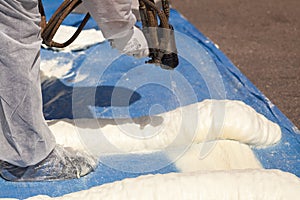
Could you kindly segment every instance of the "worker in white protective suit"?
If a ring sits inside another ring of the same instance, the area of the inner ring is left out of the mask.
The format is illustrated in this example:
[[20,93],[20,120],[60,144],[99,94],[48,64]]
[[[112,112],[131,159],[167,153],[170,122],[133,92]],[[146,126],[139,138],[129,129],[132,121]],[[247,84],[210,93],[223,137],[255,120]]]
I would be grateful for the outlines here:
[[[11,181],[34,181],[68,179],[73,178],[78,178],[87,174],[95,169],[96,163],[95,159],[86,153],[64,148],[56,144],[55,138],[49,129],[44,119],[42,111],[42,100],[39,76],[40,54],[41,39],[40,36],[40,15],[38,9],[38,0],[0,0],[0,39],[1,43],[0,48],[0,174],[2,178]],[[111,41],[113,47],[117,48],[120,52],[137,57],[148,56],[148,49],[146,40],[141,31],[134,27],[136,20],[131,11],[131,0],[84,0],[83,4],[97,22],[105,37]]]

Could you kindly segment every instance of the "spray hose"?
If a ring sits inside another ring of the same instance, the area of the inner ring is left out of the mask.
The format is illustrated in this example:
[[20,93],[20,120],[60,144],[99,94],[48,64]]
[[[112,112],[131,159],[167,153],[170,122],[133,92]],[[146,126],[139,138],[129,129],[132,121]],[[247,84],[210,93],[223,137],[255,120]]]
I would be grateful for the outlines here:
[[42,2],[42,0],[39,0],[39,9],[41,16],[41,36],[43,40],[43,43],[50,47],[64,48],[65,47],[71,44],[78,36],[82,30],[89,19],[91,14],[87,13],[86,15],[76,31],[66,42],[62,43],[58,43],[54,41],[53,42],[53,38],[63,21],[82,1],[83,0],[65,0],[59,7],[52,16],[48,22],[47,22],[44,9]]

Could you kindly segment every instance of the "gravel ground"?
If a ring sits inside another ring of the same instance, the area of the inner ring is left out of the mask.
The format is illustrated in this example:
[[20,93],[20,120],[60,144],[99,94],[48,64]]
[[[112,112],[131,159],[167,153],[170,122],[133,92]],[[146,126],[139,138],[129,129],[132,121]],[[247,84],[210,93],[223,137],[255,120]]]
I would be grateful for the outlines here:
[[300,0],[252,0],[254,1],[245,0],[172,0],[172,6],[184,16],[204,34],[218,45],[227,56],[274,104],[300,129],[300,47]]

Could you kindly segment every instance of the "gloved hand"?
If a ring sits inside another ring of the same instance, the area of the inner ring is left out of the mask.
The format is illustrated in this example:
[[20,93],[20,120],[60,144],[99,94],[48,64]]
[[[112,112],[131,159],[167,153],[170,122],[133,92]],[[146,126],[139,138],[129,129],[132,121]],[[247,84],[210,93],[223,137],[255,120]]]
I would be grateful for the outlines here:
[[111,44],[112,47],[118,49],[121,53],[136,57],[137,58],[147,57],[149,55],[149,51],[147,41],[142,31],[136,27],[134,26],[130,33],[123,37],[119,38],[112,39],[110,40]]

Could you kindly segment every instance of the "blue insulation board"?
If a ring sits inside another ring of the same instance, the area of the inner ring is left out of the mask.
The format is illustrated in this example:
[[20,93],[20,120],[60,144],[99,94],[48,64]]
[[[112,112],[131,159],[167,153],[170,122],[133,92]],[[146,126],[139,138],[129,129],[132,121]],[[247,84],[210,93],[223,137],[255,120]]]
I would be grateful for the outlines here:
[[[145,64],[146,59],[137,59],[120,54],[106,42],[95,45],[85,50],[73,52],[56,52],[51,50],[41,49],[42,61],[58,60],[58,67],[71,63],[71,67],[65,75],[59,78],[50,78],[42,83],[44,106],[44,114],[46,119],[76,118],[119,118],[138,117],[157,114],[207,99],[223,99],[240,100],[251,106],[270,120],[280,125],[283,136],[279,144],[265,149],[253,149],[264,168],[274,168],[293,173],[300,178],[300,135],[298,130],[282,112],[265,97],[231,62],[214,44],[175,10],[171,10],[170,22],[174,26],[180,64],[174,71],[168,71],[153,65]],[[96,171],[80,179],[50,182],[14,183],[0,179],[0,198],[6,197],[22,199],[41,194],[54,197],[81,190],[130,177],[136,177],[143,174],[158,173],[180,172],[172,162],[163,153],[156,153],[139,155],[135,154],[108,157],[113,162],[118,162],[122,169],[133,167],[134,169],[121,170],[111,167],[100,162]],[[64,25],[76,26],[84,16],[77,14],[73,14],[65,20]],[[44,1],[48,18],[54,11],[61,1]],[[96,23],[91,19],[86,28],[97,28]],[[147,166],[158,165],[156,170],[147,170]],[[142,169],[137,172],[132,172],[137,168]]]

